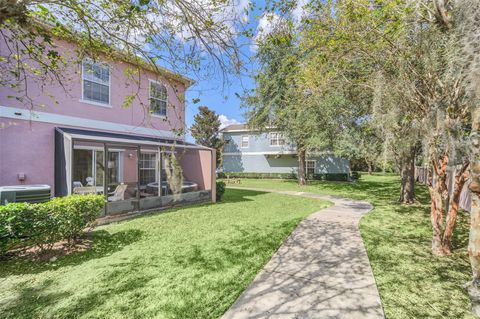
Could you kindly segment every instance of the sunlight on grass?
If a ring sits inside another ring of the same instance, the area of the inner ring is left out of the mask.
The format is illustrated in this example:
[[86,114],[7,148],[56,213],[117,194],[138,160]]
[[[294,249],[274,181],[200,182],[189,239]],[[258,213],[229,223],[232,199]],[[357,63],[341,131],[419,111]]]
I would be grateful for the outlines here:
[[329,182],[312,182],[304,187],[300,187],[293,181],[251,180],[242,180],[240,186],[247,187],[298,190],[317,193],[337,195],[357,199],[367,200],[375,206],[375,210],[362,219],[360,227],[377,283],[387,318],[471,318],[469,301],[467,293],[463,286],[469,280],[470,268],[466,251],[468,236],[468,215],[464,212],[460,213],[453,244],[455,250],[453,256],[441,258],[432,256],[430,252],[431,228],[429,210],[429,198],[425,187],[417,185],[417,197],[419,204],[404,206],[397,203],[399,191],[399,178],[394,176],[363,175],[360,181],[353,183]]
[[222,203],[182,208],[98,228],[93,233],[93,248],[86,252],[60,258],[53,262],[37,262],[22,260],[0,261],[0,318],[219,318],[247,286],[301,219],[329,204],[317,200],[242,190],[228,190]]

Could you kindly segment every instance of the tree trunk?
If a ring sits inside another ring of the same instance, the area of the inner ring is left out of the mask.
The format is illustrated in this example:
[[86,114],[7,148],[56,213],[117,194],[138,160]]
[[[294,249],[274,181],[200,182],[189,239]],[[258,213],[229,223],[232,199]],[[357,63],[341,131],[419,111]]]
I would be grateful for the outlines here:
[[472,129],[470,137],[471,143],[471,156],[470,160],[471,164],[471,168],[470,172],[471,176],[470,192],[471,192],[472,205],[470,214],[471,218],[469,238],[468,253],[472,269],[472,280],[468,286],[468,291],[470,296],[472,307],[472,311],[476,316],[480,316],[480,107],[477,107],[472,116]]
[[401,174],[401,192],[399,202],[406,204],[410,204],[414,203],[414,197],[415,175],[415,158],[416,150],[412,147],[409,152],[407,156],[403,159],[402,163]]
[[367,161],[368,173],[370,175],[372,175],[373,171],[373,167],[371,163]]
[[468,178],[468,172],[467,170],[470,162],[466,162],[462,167],[455,177],[455,184],[453,193],[452,197],[450,201],[450,207],[447,216],[445,229],[442,242],[443,250],[445,254],[451,254],[452,252],[451,240],[457,217],[459,208],[459,204],[460,196],[462,192],[464,185]]
[[434,159],[432,162],[437,179],[435,185],[433,185],[433,176],[430,176],[428,184],[431,200],[431,208],[432,238],[432,253],[435,255],[445,255],[442,244],[442,230],[445,207],[445,202],[448,192],[446,184],[447,169],[449,157],[445,155],[438,160]]
[[302,186],[305,185],[306,185],[306,174],[305,170],[306,164],[306,152],[303,148],[298,150],[298,184]]

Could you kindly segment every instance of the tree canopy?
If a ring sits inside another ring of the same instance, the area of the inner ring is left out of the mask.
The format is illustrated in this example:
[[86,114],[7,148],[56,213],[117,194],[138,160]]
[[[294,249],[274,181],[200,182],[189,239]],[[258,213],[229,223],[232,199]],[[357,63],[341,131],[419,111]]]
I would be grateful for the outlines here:
[[220,129],[221,123],[218,114],[214,111],[205,106],[200,106],[199,111],[194,117],[194,123],[190,128],[190,132],[196,143],[204,146],[216,149],[216,157],[217,167],[221,164],[222,160],[222,149],[224,144],[223,140],[220,136]]

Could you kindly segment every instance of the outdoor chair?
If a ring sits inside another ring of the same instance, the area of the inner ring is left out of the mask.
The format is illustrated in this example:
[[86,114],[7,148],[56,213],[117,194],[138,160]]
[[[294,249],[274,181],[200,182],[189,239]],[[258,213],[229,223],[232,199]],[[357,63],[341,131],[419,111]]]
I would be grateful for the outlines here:
[[124,200],[124,195],[128,185],[124,184],[119,184],[116,188],[114,192],[109,194],[111,194],[113,195],[108,197],[108,201],[112,202],[117,201]]
[[79,181],[75,181],[74,180],[73,185],[74,188],[83,187],[83,184]]
[[87,177],[86,180],[88,186],[94,186],[94,181],[93,177]]

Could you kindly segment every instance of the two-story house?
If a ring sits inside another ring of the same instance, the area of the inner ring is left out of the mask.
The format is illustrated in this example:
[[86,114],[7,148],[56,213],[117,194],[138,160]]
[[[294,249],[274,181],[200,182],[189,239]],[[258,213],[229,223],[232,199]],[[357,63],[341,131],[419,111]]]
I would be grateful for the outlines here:
[[[261,173],[275,173],[296,174],[298,170],[298,160],[296,146],[285,138],[284,134],[272,128],[267,130],[267,132],[260,132],[250,129],[244,124],[236,124],[225,127],[222,131],[225,142],[223,153],[223,172],[230,172]],[[307,153],[306,166],[306,171],[307,175],[321,174],[349,174],[349,160],[337,157],[330,154]]]
[[[95,60],[88,57],[81,59],[76,55],[76,44],[62,39],[56,39],[56,49],[69,61],[63,69],[62,85],[57,81],[41,82],[32,74],[18,91],[7,87],[0,87],[0,186],[43,184],[49,185],[55,196],[96,192],[104,195],[108,201],[106,213],[114,213],[149,209],[173,203],[165,174],[166,165],[170,165],[165,156],[174,154],[182,168],[183,177],[182,194],[174,200],[210,200],[215,201],[215,150],[185,142],[183,133],[185,129],[185,91],[194,81],[165,69],[130,59],[119,52],[108,57],[99,53]],[[29,96],[29,102],[15,98],[20,94]],[[1,42],[0,48],[4,53],[7,48]],[[131,101],[131,105],[125,106],[125,101]]]

